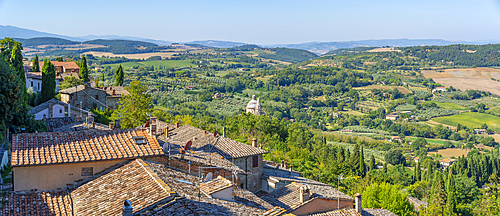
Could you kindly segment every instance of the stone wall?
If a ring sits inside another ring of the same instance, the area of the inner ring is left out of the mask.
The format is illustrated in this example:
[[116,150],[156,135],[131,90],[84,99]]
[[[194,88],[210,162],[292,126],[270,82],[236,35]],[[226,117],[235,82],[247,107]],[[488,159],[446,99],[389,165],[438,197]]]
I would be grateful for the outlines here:
[[[62,94],[61,99],[64,103],[69,103],[73,106],[86,110],[88,109],[89,110],[95,107],[98,108],[102,108],[100,107],[106,108],[106,92],[103,90],[96,88],[88,87],[88,86],[83,90],[81,90],[77,92],[75,92],[69,95],[65,94]],[[80,106],[81,103],[81,108]]]
[[238,158],[234,160],[234,164],[247,173],[247,175],[240,175],[241,180],[240,187],[243,185],[243,188],[248,190],[252,192],[256,192],[260,190],[262,187],[262,183],[261,179],[263,170],[263,166],[262,155],[257,155],[258,161],[258,166],[254,168],[253,165],[253,156],[248,157]]

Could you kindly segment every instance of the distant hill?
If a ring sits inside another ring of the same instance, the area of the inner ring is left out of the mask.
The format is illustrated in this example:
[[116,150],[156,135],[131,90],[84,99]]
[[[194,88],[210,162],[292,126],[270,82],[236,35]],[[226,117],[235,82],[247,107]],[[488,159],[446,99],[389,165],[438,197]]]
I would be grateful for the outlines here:
[[261,57],[276,60],[294,63],[300,62],[316,58],[319,56],[309,51],[299,49],[281,48],[274,48],[270,50],[275,52],[274,54],[268,53],[262,53],[258,55]]
[[15,38],[13,39],[22,43],[24,47],[32,46],[45,45],[63,45],[80,44],[81,42],[58,38],[50,37],[39,37],[35,38],[25,39],[19,38]]
[[62,35],[48,33],[27,29],[21,28],[13,26],[7,25],[6,26],[0,25],[0,38],[10,37],[13,38],[21,38],[25,39],[37,37],[44,37],[61,38],[69,40],[78,41],[82,41],[81,39]]
[[125,40],[113,40],[95,39],[97,40],[92,40],[83,42],[83,43],[88,44],[95,44],[107,46],[138,46],[147,47],[158,46],[157,44],[146,42],[139,41]]
[[223,48],[232,48],[232,47],[245,45],[246,43],[237,42],[225,41],[210,40],[207,40],[203,41],[197,41],[187,42],[190,44],[198,44],[212,47]]
[[369,50],[371,50],[379,47],[356,47],[354,48],[345,48],[337,49],[330,51],[323,55],[334,55],[344,53],[352,53],[363,52]]
[[173,43],[170,41],[158,40],[145,38],[137,37],[122,36],[114,35],[88,35],[86,36],[78,36],[78,38],[81,38],[87,40],[103,39],[110,40],[114,39],[125,40],[141,41],[146,42],[153,43],[159,45],[170,45]]

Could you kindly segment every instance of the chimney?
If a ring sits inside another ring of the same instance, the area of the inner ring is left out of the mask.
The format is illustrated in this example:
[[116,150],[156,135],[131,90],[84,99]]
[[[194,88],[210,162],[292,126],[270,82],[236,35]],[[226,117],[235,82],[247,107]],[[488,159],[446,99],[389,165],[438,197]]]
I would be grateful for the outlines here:
[[207,133],[206,129],[205,131],[204,129],[204,135],[208,134]]
[[122,213],[124,213],[121,215],[126,216],[133,216],[133,206],[132,208],[131,203],[129,200],[125,200],[127,201],[124,201],[124,204]]
[[89,115],[90,116],[86,117],[86,125],[89,126],[93,124],[94,122],[94,117]]
[[221,136],[226,137],[226,128],[227,127],[223,126],[223,135]]
[[290,165],[290,175],[292,175],[293,167],[293,165]]
[[115,124],[114,122],[109,122],[109,128],[112,130],[114,130]]
[[252,140],[252,146],[257,148],[257,140],[258,139],[254,138]]
[[51,101],[49,101],[49,117],[47,118],[53,118],[53,102]]
[[92,128],[95,128],[95,122],[92,122]]
[[300,193],[299,200],[300,198],[300,203],[304,203],[308,201],[310,197],[310,190],[309,186],[304,184],[305,185],[300,186]]
[[109,90],[112,90],[112,87],[110,85]]
[[287,161],[285,161],[284,164],[283,168],[286,169],[288,168]]
[[357,193],[353,196],[355,196],[355,211],[360,214],[362,213],[362,205],[361,194]]
[[176,128],[179,128],[179,122],[176,122],[175,125]]
[[284,160],[281,160],[280,168],[283,168],[284,166]]
[[157,118],[155,117],[150,117],[150,134],[152,137],[157,135]]
[[112,95],[115,95],[115,89],[112,90]]
[[71,117],[71,106],[69,102],[68,104],[68,112],[66,113],[68,113],[67,117]]
[[121,129],[120,123],[120,119],[116,119],[118,120],[115,120],[114,128],[115,127],[114,129]]

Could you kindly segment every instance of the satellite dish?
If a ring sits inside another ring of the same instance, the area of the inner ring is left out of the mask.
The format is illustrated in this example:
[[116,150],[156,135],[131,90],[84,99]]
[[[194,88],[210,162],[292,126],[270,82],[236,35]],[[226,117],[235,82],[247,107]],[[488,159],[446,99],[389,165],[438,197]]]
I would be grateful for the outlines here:
[[184,150],[188,150],[191,146],[192,145],[192,141],[188,141],[185,146],[184,149]]
[[168,152],[169,150],[169,143],[164,143],[163,147],[162,148],[163,152]]
[[209,172],[206,177],[204,181],[207,182],[207,181],[211,181],[213,177],[213,176],[211,172]]

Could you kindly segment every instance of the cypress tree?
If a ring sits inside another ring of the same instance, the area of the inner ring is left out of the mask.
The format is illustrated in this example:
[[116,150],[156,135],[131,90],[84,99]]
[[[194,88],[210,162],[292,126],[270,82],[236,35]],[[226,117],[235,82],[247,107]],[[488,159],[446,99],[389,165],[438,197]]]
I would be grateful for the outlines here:
[[416,170],[416,181],[421,181],[421,168],[420,163],[417,163]]
[[360,176],[364,177],[365,176],[366,168],[364,160],[364,157],[363,146],[361,146],[360,153],[359,166],[359,170]]
[[456,212],[457,198],[456,191],[456,187],[454,177],[451,172],[450,174],[449,172],[446,188],[447,194],[447,205],[448,211],[452,212]]
[[433,178],[433,167],[431,162],[428,163],[428,164],[426,180],[429,182],[431,182]]
[[42,79],[41,98],[41,102],[44,102],[49,100],[53,98],[55,94],[55,89],[56,85],[55,78],[55,67],[51,62],[46,59],[45,58],[44,63],[42,70]]
[[432,180],[431,197],[431,202],[436,208],[434,209],[435,213],[439,213],[436,215],[443,215],[445,211],[446,199],[447,195],[445,191],[445,187],[441,172],[435,172],[433,182]]
[[88,82],[89,80],[89,76],[88,69],[87,65],[86,58],[85,56],[82,56],[80,66],[79,75],[80,77],[84,82]]
[[118,86],[122,86],[123,84],[123,80],[124,76],[123,71],[121,64],[120,64],[116,72],[116,85]]
[[375,169],[375,163],[376,165],[375,159],[372,153],[370,160],[370,162],[369,167],[370,171]]
[[39,64],[39,60],[38,55],[35,55],[35,57],[33,61],[32,71],[35,72],[40,72]]
[[356,144],[354,150],[353,148],[353,153],[350,159],[352,169],[356,171],[358,175],[361,175],[360,170],[360,155],[359,144]]
[[387,163],[384,163],[383,166],[383,173],[387,173]]
[[11,64],[16,72],[21,85],[22,90],[22,98],[24,103],[27,103],[27,94],[26,83],[26,79],[23,62],[22,49],[23,49],[21,43],[17,42],[15,42],[12,50],[11,59]]

